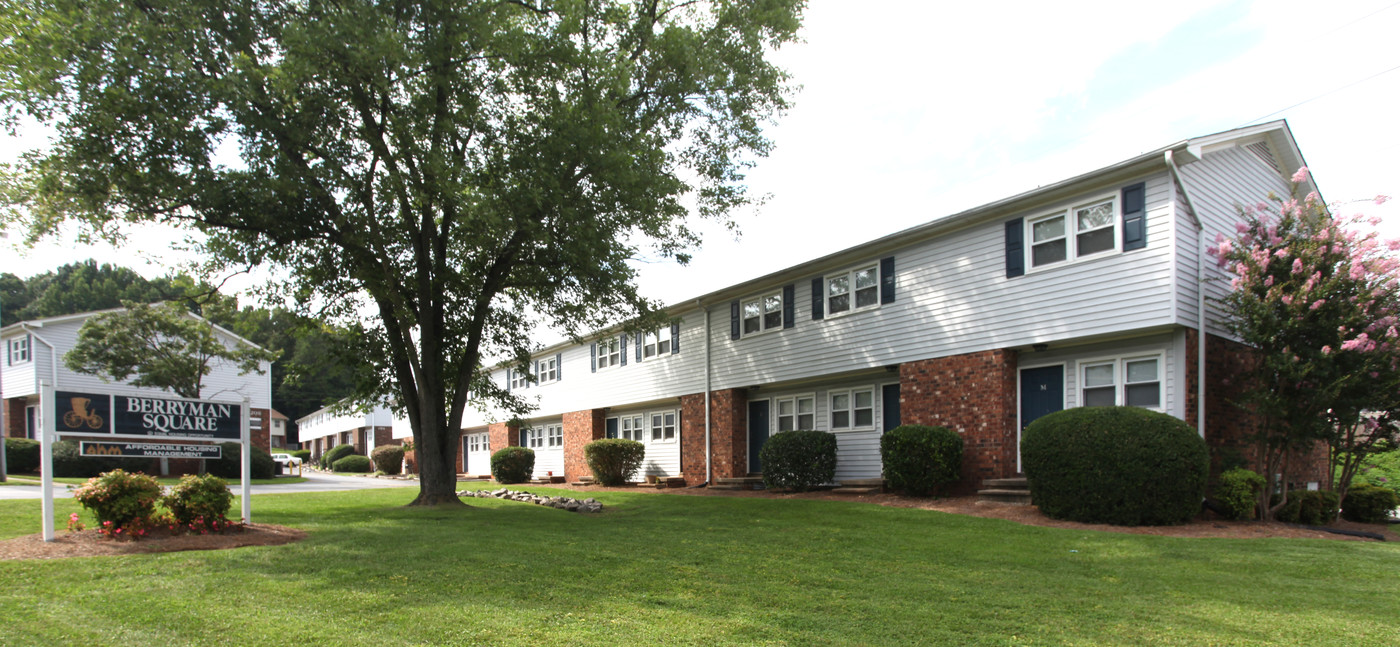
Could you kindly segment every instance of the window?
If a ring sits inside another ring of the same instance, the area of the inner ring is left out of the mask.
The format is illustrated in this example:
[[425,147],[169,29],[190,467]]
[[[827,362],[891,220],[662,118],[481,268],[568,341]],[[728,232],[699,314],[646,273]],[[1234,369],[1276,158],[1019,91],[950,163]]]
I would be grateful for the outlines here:
[[650,429],[651,441],[656,442],[674,441],[676,437],[676,415],[674,411],[668,412],[651,413],[651,425]]
[[539,360],[537,364],[537,379],[540,384],[552,383],[558,380],[558,357],[551,357],[551,358]]
[[1117,219],[1116,198],[1106,197],[1028,221],[1030,232],[1030,258],[1032,267],[1039,267],[1104,252],[1114,251],[1117,245],[1116,226]]
[[562,425],[550,425],[545,428],[546,434],[546,447],[563,447],[562,434]]
[[783,328],[783,301],[782,292],[767,295],[746,301],[742,305],[742,317],[743,335],[749,335]]
[[831,426],[832,430],[870,428],[874,426],[873,406],[874,398],[874,387],[864,387],[864,388],[840,391],[833,391],[829,393],[830,403]]
[[1160,357],[1138,357],[1083,363],[1082,368],[1081,406],[1103,406],[1124,405],[1160,409],[1163,401]]
[[525,372],[517,369],[511,369],[509,372],[510,378],[509,387],[512,391],[526,388],[529,383]]
[[778,431],[815,430],[815,397],[811,395],[805,395],[792,398],[778,399],[777,404],[777,413]]
[[632,440],[640,442],[644,442],[644,416],[640,415],[633,416],[625,416],[620,419],[619,428],[619,437],[623,439]]
[[614,337],[597,342],[597,353],[596,360],[598,369],[621,365],[622,356],[618,339]]
[[874,307],[880,305],[879,290],[879,275],[878,266],[872,265],[840,274],[826,277],[826,312],[828,316]]
[[643,344],[643,359],[648,358],[662,356],[670,354],[672,346],[672,331],[670,327],[666,327],[659,330],[645,333]]
[[8,360],[10,365],[14,365],[24,363],[30,361],[30,339],[29,335],[24,335],[8,340]]

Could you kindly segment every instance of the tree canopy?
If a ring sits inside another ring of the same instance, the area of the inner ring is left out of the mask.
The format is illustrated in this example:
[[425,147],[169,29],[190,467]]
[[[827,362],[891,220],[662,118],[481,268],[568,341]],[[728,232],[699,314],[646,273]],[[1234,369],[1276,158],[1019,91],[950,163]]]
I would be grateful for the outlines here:
[[[359,329],[341,349],[369,364],[356,387],[364,400],[392,394],[412,425],[422,479],[418,503],[456,502],[454,462],[467,400],[523,413],[526,407],[490,379],[483,362],[505,357],[526,371],[532,326],[543,323],[574,336],[632,317],[654,318],[658,306],[637,294],[629,261],[645,251],[683,261],[698,238],[687,221],[691,213],[728,222],[732,211],[754,202],[743,183],[744,170],[771,147],[761,127],[787,106],[788,78],[766,56],[797,37],[801,0],[620,1],[600,0],[394,1],[174,0],[48,0],[6,4],[0,56],[0,99],[9,109],[42,119],[58,132],[54,150],[32,156],[4,190],[33,238],[75,218],[104,233],[121,221],[184,223],[208,235],[206,250],[230,265],[270,264],[287,270],[286,290],[306,302],[322,304]],[[225,163],[219,153],[237,145],[238,163]],[[366,305],[378,318],[370,323],[358,315]]]

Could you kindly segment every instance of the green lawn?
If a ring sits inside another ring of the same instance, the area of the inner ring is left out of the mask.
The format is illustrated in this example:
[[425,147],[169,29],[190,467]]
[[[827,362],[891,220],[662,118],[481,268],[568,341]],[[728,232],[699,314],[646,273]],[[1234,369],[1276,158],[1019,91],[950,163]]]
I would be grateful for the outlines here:
[[[1315,540],[1182,539],[1018,526],[1010,522],[841,502],[678,496],[643,492],[600,494],[606,513],[589,517],[520,503],[475,498],[461,510],[405,509],[415,488],[297,495],[259,495],[254,502],[254,520],[306,528],[311,538],[289,546],[156,555],[0,563],[0,641],[7,645],[97,644],[382,645],[906,645],[1400,645],[1400,548],[1389,544]],[[38,531],[38,501],[0,501],[0,539]],[[76,506],[61,500],[56,511],[61,523]]]

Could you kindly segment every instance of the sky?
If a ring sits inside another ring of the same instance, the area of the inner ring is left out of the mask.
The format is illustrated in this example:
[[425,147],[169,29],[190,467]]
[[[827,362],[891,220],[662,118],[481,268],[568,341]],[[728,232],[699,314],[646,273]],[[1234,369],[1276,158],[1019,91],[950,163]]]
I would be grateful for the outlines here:
[[[1400,27],[1400,0],[1218,2],[1185,0],[1170,3],[1054,2],[953,3],[895,0],[878,3],[812,0],[804,16],[803,41],[773,54],[800,87],[792,108],[767,130],[776,148],[750,172],[746,182],[754,193],[770,197],[760,209],[735,214],[742,235],[738,238],[716,226],[704,226],[705,242],[687,267],[656,261],[638,263],[643,294],[671,305],[904,229],[1064,179],[1193,137],[1286,118],[1325,199],[1381,219],[1382,235],[1400,239],[1400,199],[1378,207],[1371,199],[1380,194],[1400,198],[1400,49],[1393,44]],[[132,233],[122,250],[55,239],[28,251],[0,239],[0,271],[28,277],[86,257],[123,265],[154,278],[189,258],[177,248],[180,235],[150,227]],[[43,143],[42,132],[5,139],[0,162]],[[247,288],[253,281],[239,277],[228,285]]]

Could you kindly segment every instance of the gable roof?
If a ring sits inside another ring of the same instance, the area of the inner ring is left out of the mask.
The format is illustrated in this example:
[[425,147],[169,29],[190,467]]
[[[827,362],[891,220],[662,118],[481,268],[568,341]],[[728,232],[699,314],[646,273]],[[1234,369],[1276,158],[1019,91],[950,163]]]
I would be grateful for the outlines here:
[[[7,336],[16,331],[31,328],[41,329],[48,326],[79,320],[85,320],[98,315],[124,311],[126,308],[112,308],[103,310],[71,314],[16,322],[0,329],[0,337]],[[238,343],[262,350],[269,350],[221,326],[198,315],[185,311],[186,315],[197,320],[207,323],[216,331],[226,337],[230,338]]]

